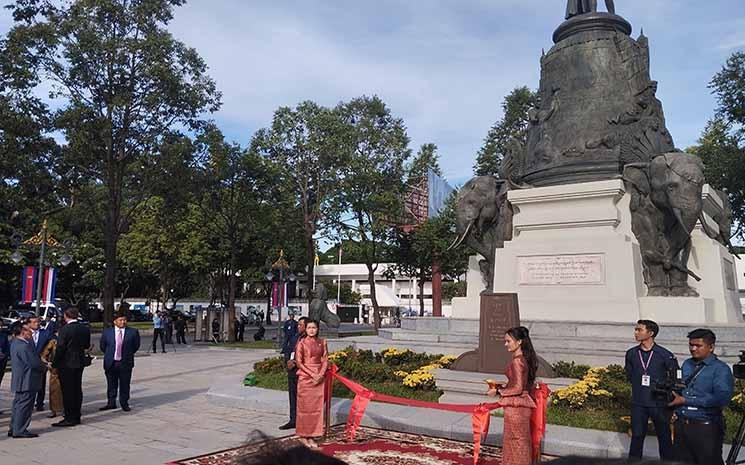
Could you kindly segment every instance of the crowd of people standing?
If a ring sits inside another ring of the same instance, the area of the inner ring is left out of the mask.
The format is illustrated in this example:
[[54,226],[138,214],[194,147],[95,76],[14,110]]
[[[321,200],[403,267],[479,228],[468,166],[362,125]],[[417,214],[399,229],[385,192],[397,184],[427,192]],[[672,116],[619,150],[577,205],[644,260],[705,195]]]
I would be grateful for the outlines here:
[[[12,326],[11,339],[5,332],[0,332],[0,384],[9,359],[11,364],[11,383],[10,390],[13,395],[12,409],[8,433],[8,437],[25,439],[39,436],[29,430],[33,410],[44,411],[45,391],[49,394],[48,401],[51,419],[63,414],[62,420],[52,424],[53,427],[74,427],[81,424],[83,395],[82,380],[85,368],[93,363],[90,326],[79,321],[78,309],[71,307],[64,311],[63,317],[58,323],[50,321],[42,327],[40,318],[36,316],[21,320]],[[117,398],[122,411],[131,411],[129,403],[131,378],[134,365],[134,355],[139,350],[140,340],[139,330],[127,326],[128,319],[125,310],[114,315],[113,327],[104,329],[98,346],[103,354],[103,368],[107,383],[107,404],[98,410],[108,410],[117,408]]]

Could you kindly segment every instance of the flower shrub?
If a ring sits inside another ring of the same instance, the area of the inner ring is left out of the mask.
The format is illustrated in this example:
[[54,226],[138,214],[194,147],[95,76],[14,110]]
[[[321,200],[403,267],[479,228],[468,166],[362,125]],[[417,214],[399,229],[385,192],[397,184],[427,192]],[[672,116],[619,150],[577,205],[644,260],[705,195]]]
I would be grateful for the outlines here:
[[[329,362],[336,364],[343,375],[361,384],[370,383],[395,383],[410,389],[435,391],[435,382],[433,374],[434,369],[450,367],[456,357],[451,355],[431,355],[423,353],[417,353],[407,349],[388,348],[378,353],[367,350],[357,350],[352,347],[347,348],[329,354]],[[260,361],[255,366],[255,372],[260,374],[283,373],[286,369],[282,357],[275,357]]]
[[287,370],[283,357],[274,357],[265,359],[256,363],[254,369],[255,373],[265,374],[281,372]]

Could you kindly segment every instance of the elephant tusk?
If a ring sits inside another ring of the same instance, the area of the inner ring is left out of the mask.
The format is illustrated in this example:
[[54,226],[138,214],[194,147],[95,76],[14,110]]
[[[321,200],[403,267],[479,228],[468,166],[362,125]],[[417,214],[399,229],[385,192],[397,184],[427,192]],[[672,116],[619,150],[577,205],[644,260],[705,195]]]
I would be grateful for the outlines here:
[[687,229],[683,220],[681,210],[677,208],[673,208],[673,213],[676,219],[684,231],[688,231],[689,235],[690,233],[691,232]]
[[454,240],[453,242],[447,250],[451,250],[458,247],[468,235],[473,224],[473,221],[471,221],[466,228],[465,232]]

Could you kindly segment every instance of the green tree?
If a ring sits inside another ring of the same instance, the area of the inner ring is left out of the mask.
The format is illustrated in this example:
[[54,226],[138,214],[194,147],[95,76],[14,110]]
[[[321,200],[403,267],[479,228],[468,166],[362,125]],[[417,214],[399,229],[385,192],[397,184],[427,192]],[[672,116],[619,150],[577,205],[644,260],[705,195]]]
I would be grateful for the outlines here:
[[280,169],[279,175],[287,190],[292,193],[299,208],[284,212],[288,215],[296,213],[300,213],[302,222],[308,282],[313,282],[316,249],[314,239],[317,233],[326,231],[329,226],[329,218],[333,218],[335,191],[338,187],[338,179],[343,163],[339,148],[339,138],[341,131],[339,120],[331,110],[306,100],[293,109],[283,106],[275,112],[271,128],[258,130],[252,141],[251,151],[266,156]]
[[525,144],[527,139],[528,117],[528,111],[538,103],[538,94],[527,87],[527,86],[516,88],[504,98],[502,105],[503,115],[489,130],[482,146],[478,152],[474,170],[475,176],[490,175],[498,175],[503,157],[511,139],[516,139]]
[[439,165],[439,155],[437,152],[438,148],[436,144],[432,143],[424,143],[421,147],[413,159],[407,170],[409,185],[413,182],[417,182],[423,178],[426,178],[429,169],[439,176],[443,175],[442,171]]
[[712,80],[709,86],[713,91],[717,98],[718,104],[717,113],[720,119],[734,125],[739,125],[741,130],[745,122],[745,52],[737,52],[730,56],[721,71],[716,74]]
[[700,156],[704,162],[706,179],[709,184],[728,193],[732,209],[734,230],[731,235],[745,240],[745,147],[743,126],[745,126],[745,52],[736,52],[728,59],[720,72],[714,76],[709,86],[716,96],[718,103],[715,117],[708,122],[696,146],[686,149]]
[[394,230],[392,222],[396,221],[398,213],[402,211],[402,201],[405,189],[405,163],[410,156],[409,141],[403,121],[393,116],[383,101],[377,97],[364,96],[338,105],[336,110],[344,126],[344,152],[349,161],[344,167],[337,198],[340,214],[335,224],[344,239],[355,241],[361,249],[362,262],[367,266],[375,329],[380,327],[381,317],[375,289],[375,273],[382,260],[385,244],[391,241]]
[[19,0],[10,5],[15,23],[8,36],[15,45],[12,56],[14,66],[28,69],[29,78],[52,83],[51,96],[61,103],[55,115],[55,127],[65,135],[67,145],[63,153],[66,163],[75,169],[73,177],[103,186],[105,197],[99,216],[103,228],[105,269],[103,287],[104,319],[109,324],[113,316],[117,271],[117,249],[119,238],[126,230],[131,217],[148,195],[142,184],[143,175],[149,171],[152,155],[171,128],[178,126],[196,129],[203,113],[218,110],[221,95],[206,73],[206,65],[195,50],[174,39],[166,27],[173,17],[174,8],[183,5],[184,0],[91,0],[59,3],[49,1]]

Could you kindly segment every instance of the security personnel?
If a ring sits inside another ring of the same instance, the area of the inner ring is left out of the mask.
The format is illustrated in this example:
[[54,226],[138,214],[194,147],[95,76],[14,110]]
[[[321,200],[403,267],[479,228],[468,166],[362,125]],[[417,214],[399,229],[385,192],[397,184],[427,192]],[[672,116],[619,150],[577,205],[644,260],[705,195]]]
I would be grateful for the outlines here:
[[658,324],[650,320],[639,320],[635,327],[634,336],[639,345],[632,347],[626,352],[625,363],[625,369],[628,381],[632,384],[632,404],[631,419],[632,435],[629,453],[629,460],[641,460],[643,453],[644,442],[647,432],[649,419],[651,418],[657,434],[660,456],[662,460],[669,460],[673,458],[672,441],[670,426],[671,410],[667,405],[668,399],[653,396],[652,391],[656,383],[664,382],[670,375],[675,376],[679,365],[675,357],[670,351],[655,343],[655,339],[659,332]]
[[722,410],[730,403],[734,390],[734,377],[728,365],[718,359],[714,353],[716,337],[710,329],[697,329],[688,334],[691,358],[685,361],[682,367],[682,378],[686,387],[681,395],[675,394],[670,406],[676,407],[675,436],[675,450],[676,460],[686,463],[706,465],[723,465],[722,454],[725,426]]

